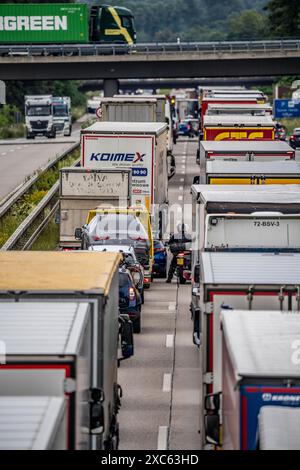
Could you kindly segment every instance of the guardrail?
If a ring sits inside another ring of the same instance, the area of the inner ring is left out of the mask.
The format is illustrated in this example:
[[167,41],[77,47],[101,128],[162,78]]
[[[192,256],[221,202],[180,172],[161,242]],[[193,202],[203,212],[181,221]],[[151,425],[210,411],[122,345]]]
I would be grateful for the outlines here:
[[[15,250],[29,250],[53,217],[58,208],[59,200],[59,182],[57,181],[28,216],[19,226],[15,232],[8,239],[1,248],[0,251]],[[44,168],[42,172],[36,175],[22,186],[0,209],[0,217],[2,217],[22,195],[26,193],[45,171],[51,169],[58,162],[70,154],[79,147],[79,142],[72,146],[48,165]],[[80,160],[79,159],[75,162],[74,166],[78,165]]]
[[59,45],[55,44],[45,45],[0,45],[0,54],[5,56],[24,55],[32,56],[39,55],[69,56],[73,55],[82,56],[114,55],[125,54],[144,54],[148,55],[153,54],[164,53],[168,54],[175,53],[211,53],[215,54],[226,53],[233,53],[278,52],[282,53],[300,51],[300,39],[285,39],[281,40],[243,41],[198,42],[158,43],[139,43],[132,46],[124,44],[63,44]]

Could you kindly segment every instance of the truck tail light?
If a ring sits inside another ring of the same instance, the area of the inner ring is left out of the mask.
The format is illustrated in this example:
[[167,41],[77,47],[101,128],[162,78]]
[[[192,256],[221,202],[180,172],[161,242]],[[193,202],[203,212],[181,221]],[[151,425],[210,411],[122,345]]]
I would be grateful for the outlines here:
[[136,300],[135,299],[136,297],[134,288],[133,287],[129,287],[129,288],[128,292],[130,301]]
[[144,283],[147,284],[151,283],[151,278],[146,276],[145,278],[144,276]]

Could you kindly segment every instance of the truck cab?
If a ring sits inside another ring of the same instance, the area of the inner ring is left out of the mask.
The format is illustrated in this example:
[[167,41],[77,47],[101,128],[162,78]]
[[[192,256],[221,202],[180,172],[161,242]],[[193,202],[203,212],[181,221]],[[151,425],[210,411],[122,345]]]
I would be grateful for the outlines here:
[[90,10],[90,41],[92,42],[121,43],[119,44],[125,43],[132,46],[136,41],[136,33],[133,14],[129,9],[121,7],[116,7],[105,5],[93,5]]
[[53,120],[56,133],[61,133],[65,136],[71,136],[72,130],[72,124],[71,105],[71,101],[70,97],[53,97],[53,103],[52,101],[53,111]]
[[50,95],[35,95],[29,96],[28,94],[25,98],[25,115],[26,137],[28,139],[33,139],[39,135],[45,136],[49,138],[56,138],[56,130],[54,125],[53,114],[53,97]]

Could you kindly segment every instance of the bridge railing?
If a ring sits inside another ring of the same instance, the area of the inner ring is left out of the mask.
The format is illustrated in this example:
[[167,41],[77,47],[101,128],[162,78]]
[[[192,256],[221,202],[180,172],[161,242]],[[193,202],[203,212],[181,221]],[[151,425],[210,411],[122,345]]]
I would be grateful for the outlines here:
[[37,55],[66,56],[77,55],[82,56],[105,55],[134,54],[146,55],[157,54],[187,53],[216,54],[227,53],[231,54],[240,53],[263,52],[265,53],[278,51],[283,53],[287,52],[300,51],[300,39],[286,39],[282,40],[246,41],[197,42],[159,43],[139,43],[132,46],[121,44],[66,44],[58,45],[54,44],[44,45],[0,45],[0,56],[33,56]]

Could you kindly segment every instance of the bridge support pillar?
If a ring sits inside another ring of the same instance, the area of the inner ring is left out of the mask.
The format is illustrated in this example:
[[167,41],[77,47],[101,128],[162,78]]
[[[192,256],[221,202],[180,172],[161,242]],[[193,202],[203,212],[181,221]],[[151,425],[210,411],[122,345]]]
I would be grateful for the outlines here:
[[114,95],[119,93],[119,83],[118,79],[104,79],[103,81],[104,97],[113,97]]

